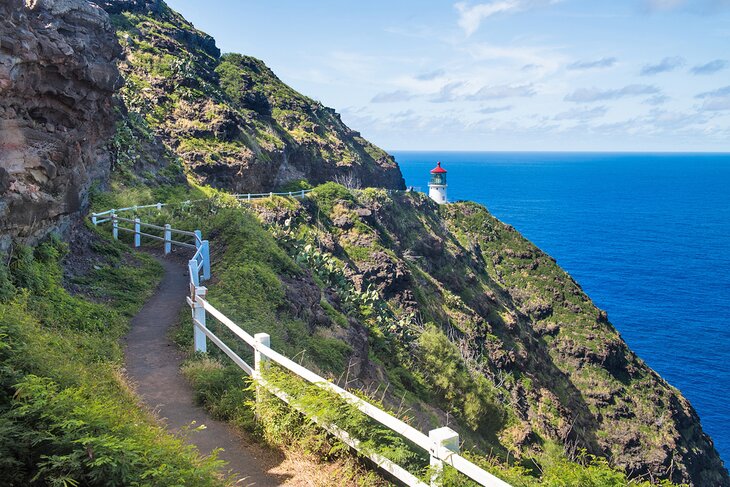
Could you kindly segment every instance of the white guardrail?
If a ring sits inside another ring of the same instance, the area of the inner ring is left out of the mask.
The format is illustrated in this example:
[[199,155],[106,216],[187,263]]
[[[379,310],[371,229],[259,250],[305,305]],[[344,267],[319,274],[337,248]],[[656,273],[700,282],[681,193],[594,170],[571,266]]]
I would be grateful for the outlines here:
[[[288,404],[292,400],[286,393],[266,381],[261,374],[268,361],[278,364],[303,379],[339,396],[371,418],[405,438],[429,454],[433,475],[430,485],[440,485],[439,477],[445,463],[481,485],[491,487],[510,487],[507,483],[487,472],[459,454],[460,443],[458,433],[447,427],[436,428],[425,434],[392,415],[378,408],[270,348],[270,335],[263,333],[249,334],[213,306],[206,300],[207,288],[199,284],[210,278],[210,261],[208,240],[203,240],[200,230],[192,232],[174,229],[168,224],[161,226],[141,222],[139,218],[122,218],[118,213],[148,208],[162,208],[165,204],[157,204],[110,210],[92,214],[91,219],[94,225],[112,221],[112,236],[117,239],[119,231],[133,233],[135,248],[140,246],[142,236],[163,241],[166,255],[170,252],[172,244],[197,250],[188,263],[190,278],[190,295],[186,300],[191,307],[194,326],[194,347],[196,352],[207,352],[207,338],[222,351],[239,367],[257,381],[259,385]],[[310,419],[346,444],[407,485],[425,487],[430,486],[399,465],[381,455],[365,450],[358,440],[336,425],[328,423],[310,415]],[[207,314],[215,319],[252,348],[254,352],[254,367],[250,366],[206,326]],[[275,195],[290,196],[289,192],[234,195],[239,199],[247,200]],[[193,242],[174,241],[171,235],[181,235],[191,237]],[[163,232],[163,236],[140,232],[143,227]],[[293,192],[292,197],[302,197],[306,191]],[[133,228],[123,227],[120,223],[133,223]]]

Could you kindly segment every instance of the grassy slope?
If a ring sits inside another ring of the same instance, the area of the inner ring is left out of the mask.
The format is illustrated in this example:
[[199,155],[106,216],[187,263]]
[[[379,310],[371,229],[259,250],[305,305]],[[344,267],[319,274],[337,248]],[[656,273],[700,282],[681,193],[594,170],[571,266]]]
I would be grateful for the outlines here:
[[[455,287],[439,263],[412,265],[411,273],[425,279],[417,289],[424,306],[419,320],[403,319],[404,305],[386,288],[376,291],[377,300],[368,296],[374,292],[360,289],[341,270],[343,263],[356,270],[358,261],[382,252],[394,259],[425,238],[412,228],[409,233],[392,222],[346,224],[347,232],[333,225],[343,213],[356,220],[355,208],[379,204],[403,226],[421,218],[420,225],[442,229],[437,213],[419,207],[425,203],[417,196],[391,197],[374,189],[354,194],[332,184],[318,187],[305,204],[277,197],[257,203],[252,214],[220,194],[208,203],[165,216],[165,220],[201,229],[212,239],[214,280],[208,284],[210,301],[250,333],[265,331],[271,335],[274,348],[342,383],[352,356],[364,353],[370,363],[349,378],[352,387],[406,419],[427,428],[430,414],[434,426],[443,419],[432,407],[449,412],[474,447],[474,459],[517,485],[556,485],[557,479],[567,479],[562,485],[624,485],[624,475],[609,468],[605,460],[579,454],[570,462],[549,432],[538,428],[540,444],[518,451],[509,434],[518,422],[518,414],[508,402],[509,387],[494,382],[499,366],[485,362],[480,374],[445,334],[443,318],[464,330],[469,331],[469,293],[455,293]],[[239,371],[214,348],[210,357],[192,357],[185,369],[201,401],[215,414],[259,434],[276,445],[318,453],[327,458],[341,450],[298,415],[274,400],[258,412],[264,422],[254,422],[251,395]],[[384,436],[358,417],[340,408],[332,398],[324,398],[288,379],[280,383],[320,417],[328,411],[342,424],[351,425],[361,438],[426,475],[423,455],[410,453],[397,439]],[[329,235],[351,244],[332,254],[312,248]],[[512,371],[509,386],[544,380],[530,371]],[[228,345],[250,360],[248,349],[214,323],[210,326],[227,339]],[[180,329],[177,339],[187,350],[191,341],[189,321]],[[379,380],[390,385],[387,393],[365,385]],[[471,228],[452,214],[444,221],[466,229]],[[494,324],[507,309],[497,308],[487,317]],[[493,330],[491,341],[510,339],[502,330]],[[397,405],[403,399],[407,407],[426,412],[419,417]],[[511,242],[511,231],[504,227],[509,236],[495,238],[493,244]],[[307,313],[298,308],[305,294],[310,305]],[[449,485],[468,485],[450,473]],[[352,230],[377,239],[353,238]],[[456,268],[452,272],[469,279],[469,272]],[[458,246],[459,232],[455,232],[449,245]],[[491,226],[503,228],[489,217]],[[478,454],[486,448],[492,455]],[[508,345],[520,347],[515,340]]]
[[[197,178],[219,186],[242,184],[252,190],[270,190],[275,181],[279,183],[305,176],[314,181],[323,181],[327,176],[354,171],[361,181],[403,186],[399,170],[391,157],[344,125],[334,110],[300,94],[280,81],[260,60],[236,54],[220,56],[211,38],[196,29],[181,16],[163,4],[156,13],[139,10],[116,13],[111,17],[126,55],[120,67],[127,83],[121,93],[129,113],[126,131],[146,124],[149,128],[141,131],[161,136],[166,145],[193,171]],[[291,174],[277,177],[281,162],[290,165]],[[241,167],[250,170],[242,173],[237,170]]]
[[87,272],[67,283],[83,294],[71,295],[62,286],[62,271],[59,261],[67,250],[64,244],[53,239],[35,248],[16,247],[10,261],[10,270],[0,278],[4,292],[0,304],[0,477],[5,485],[222,485],[213,472],[217,461],[199,457],[195,450],[164,431],[139,404],[124,380],[120,367],[122,355],[119,340],[126,331],[129,319],[153,289],[159,275],[159,265],[147,256],[131,254],[125,245],[108,242],[97,237],[92,243],[93,253],[86,256]]

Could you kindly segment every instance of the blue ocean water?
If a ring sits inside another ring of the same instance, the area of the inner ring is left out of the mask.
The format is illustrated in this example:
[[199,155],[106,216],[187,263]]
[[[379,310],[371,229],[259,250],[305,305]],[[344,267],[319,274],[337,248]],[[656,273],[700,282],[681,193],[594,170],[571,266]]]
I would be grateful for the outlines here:
[[498,218],[511,225],[549,254],[582,285],[587,294],[603,309],[632,349],[689,399],[699,414],[705,431],[711,435],[722,458],[730,462],[730,154],[521,153],[471,152],[393,152],[408,184],[426,191],[429,171],[439,160],[448,171],[448,194],[451,201],[462,199],[483,203]]

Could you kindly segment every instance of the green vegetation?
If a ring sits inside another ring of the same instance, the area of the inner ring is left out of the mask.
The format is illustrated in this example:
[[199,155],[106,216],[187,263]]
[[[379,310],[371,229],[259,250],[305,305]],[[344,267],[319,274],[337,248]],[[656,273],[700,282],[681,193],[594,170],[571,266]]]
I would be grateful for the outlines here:
[[[177,156],[198,180],[211,182],[211,172],[202,166],[216,165],[248,168],[258,165],[268,166],[295,155],[297,160],[307,159],[329,167],[326,172],[336,174],[341,166],[349,166],[355,171],[392,171],[395,167],[387,153],[371,144],[343,124],[336,112],[297,92],[285,84],[260,60],[239,54],[219,54],[211,39],[165,5],[155,13],[142,10],[122,11],[111,16],[119,41],[126,54],[120,67],[127,84],[119,91],[132,120],[141,120],[166,145],[166,149]],[[246,172],[236,172],[238,178],[247,178]],[[128,139],[129,134],[121,130],[119,136]],[[319,180],[324,172],[315,171]],[[266,185],[273,184],[273,178]]]
[[[249,333],[266,332],[271,335],[273,348],[336,381],[346,380],[355,350],[347,338],[353,319],[368,328],[369,359],[374,370],[383,370],[390,383],[388,391],[365,394],[367,398],[409,421],[424,422],[424,404],[435,405],[449,413],[470,449],[466,454],[489,470],[517,485],[611,486],[628,484],[627,478],[601,458],[583,454],[570,459],[545,435],[539,440],[541,446],[511,457],[505,450],[515,451],[506,438],[516,424],[512,410],[504,405],[505,387],[525,384],[525,389],[535,390],[535,376],[522,375],[497,384],[485,370],[491,365],[466,357],[438,322],[443,311],[432,315],[433,323],[421,324],[375,288],[359,289],[341,269],[348,258],[356,265],[363,260],[357,256],[327,252],[313,245],[327,233],[344,240],[351,231],[374,236],[378,247],[388,250],[389,259],[400,255],[389,250],[398,231],[394,221],[367,221],[367,232],[354,223],[344,231],[331,223],[347,207],[360,207],[364,201],[389,207],[387,215],[402,224],[417,215],[407,200],[392,198],[377,191],[352,192],[332,182],[315,188],[304,203],[286,198],[269,198],[250,205],[251,211],[209,189],[194,190],[214,198],[181,210],[165,209],[160,220],[189,228],[201,228],[212,240],[214,281],[209,284],[209,300]],[[279,372],[270,379],[296,399],[294,410],[274,397],[255,403],[250,382],[222,353],[212,346],[207,356],[191,356],[183,370],[195,389],[199,401],[217,416],[258,435],[274,446],[312,453],[331,461],[341,462],[351,458],[339,442],[305,418],[307,414],[329,418],[354,429],[350,432],[381,453],[406,462],[417,475],[429,476],[421,452],[380,436],[378,429],[360,422],[357,411],[315,388]],[[451,291],[430,276],[420,289],[426,299],[442,304],[444,311],[455,318],[471,312],[474,295]],[[252,361],[250,349],[212,320],[209,327],[246,361]],[[176,339],[188,350],[191,339],[191,324],[186,317]],[[548,397],[539,407],[540,414],[553,414],[552,421],[561,421],[558,410]],[[473,485],[449,469],[444,472],[445,485]],[[496,331],[484,335],[490,347],[501,347],[506,337]],[[273,215],[278,223],[263,224],[256,215]],[[300,302],[302,289],[309,289],[312,301]],[[438,228],[430,219],[418,220],[429,229]],[[431,269],[424,263],[421,272],[427,278]],[[490,220],[474,220],[473,225],[487,225]],[[461,326],[470,332],[482,325]],[[190,197],[172,192],[178,201]],[[423,241],[415,234],[413,246]],[[123,192],[113,197],[124,200]]]
[[17,245],[11,255],[9,273],[3,265],[0,284],[3,294],[0,304],[0,477],[5,485],[91,485],[188,485],[205,486],[222,484],[215,473],[218,462],[214,458],[202,459],[193,448],[167,433],[139,406],[119,370],[121,351],[118,341],[127,329],[128,320],[152,290],[159,274],[159,265],[145,255],[132,255],[124,245],[95,239],[96,264],[85,275],[74,279],[73,286],[83,294],[72,295],[63,288],[60,261],[68,250],[63,243],[53,238],[34,249]]

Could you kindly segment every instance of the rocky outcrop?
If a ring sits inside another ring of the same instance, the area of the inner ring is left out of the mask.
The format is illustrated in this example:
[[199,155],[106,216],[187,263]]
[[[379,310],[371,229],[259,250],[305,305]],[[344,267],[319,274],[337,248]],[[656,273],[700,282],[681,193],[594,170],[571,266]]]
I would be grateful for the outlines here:
[[11,238],[31,241],[52,229],[62,227],[85,206],[89,187],[93,181],[104,177],[109,171],[109,156],[104,147],[113,130],[112,94],[123,84],[114,61],[121,51],[106,13],[96,5],[85,0],[4,0],[0,5],[0,196],[0,250],[8,245]]
[[335,111],[297,92],[285,84],[259,59],[236,54],[221,55],[212,38],[200,31],[160,0],[95,0],[111,14],[124,50],[124,59],[119,66],[127,83],[121,94],[130,113],[145,121],[151,129],[180,159],[201,183],[236,192],[263,192],[282,187],[301,178],[316,184],[337,179],[355,186],[373,186],[403,189],[405,184],[398,166],[392,157],[346,126]]
[[[466,407],[425,395],[407,405],[417,412],[427,406],[451,412],[462,432],[475,431],[466,441],[487,441],[490,432],[500,440],[483,448],[505,449],[518,458],[529,459],[548,441],[561,443],[567,453],[583,450],[609,460],[634,479],[667,479],[679,484],[730,486],[727,470],[689,402],[634,354],[608,320],[606,313],[598,309],[575,281],[558,266],[554,260],[477,204],[466,202],[440,206],[419,193],[366,190],[334,202],[333,191],[314,190],[307,199],[273,209],[268,205],[253,206],[265,223],[309,243],[342,262],[345,276],[357,290],[373,292],[394,312],[383,329],[370,316],[360,317],[361,329],[372,332],[359,338],[373,347],[354,354],[352,359],[364,363],[374,355],[389,371],[400,370],[397,380],[379,377],[396,388],[391,404],[398,408],[405,389],[414,395],[431,381],[397,390],[398,384],[416,384],[419,375],[409,378],[403,369],[423,374],[423,344],[417,339],[428,322],[436,324],[459,351],[447,365],[458,368],[460,360],[476,376],[486,377],[503,407],[510,410],[514,422],[484,431],[495,411],[488,409],[470,425],[467,421]],[[286,279],[288,297],[306,294],[300,283]],[[470,393],[465,382],[455,387],[452,397],[463,397]],[[373,360],[360,372],[377,376],[378,367]],[[371,335],[385,336],[394,348],[388,349]],[[342,336],[355,351],[352,333]],[[348,314],[353,322],[357,313]]]

